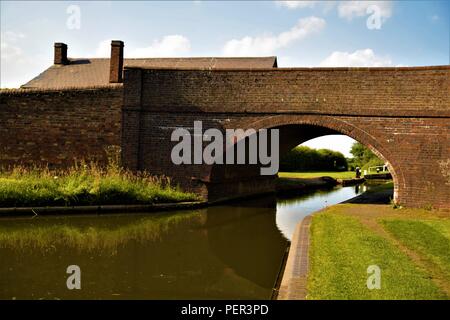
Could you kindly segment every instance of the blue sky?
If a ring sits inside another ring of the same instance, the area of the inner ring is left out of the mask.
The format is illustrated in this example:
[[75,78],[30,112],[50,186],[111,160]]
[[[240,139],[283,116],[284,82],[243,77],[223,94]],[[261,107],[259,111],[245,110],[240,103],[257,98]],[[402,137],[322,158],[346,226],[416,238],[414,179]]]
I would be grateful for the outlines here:
[[[279,66],[409,66],[449,64],[449,1],[305,1],[301,2],[289,1],[209,2],[205,1],[133,2],[127,1],[73,2],[1,1],[1,87],[16,87],[26,82],[53,63],[53,42],[66,42],[69,47],[69,56],[76,57],[108,56],[110,39],[119,39],[125,41],[125,56],[131,57],[170,56],[241,56],[277,55]],[[333,146],[347,154],[351,139],[333,137],[313,142],[313,146]]]

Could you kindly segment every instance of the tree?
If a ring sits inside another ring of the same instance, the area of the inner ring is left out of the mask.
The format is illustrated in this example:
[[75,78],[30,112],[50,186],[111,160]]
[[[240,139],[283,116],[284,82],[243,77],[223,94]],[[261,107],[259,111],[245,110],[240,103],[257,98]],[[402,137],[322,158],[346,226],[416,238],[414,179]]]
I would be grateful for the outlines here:
[[355,163],[360,163],[364,162],[364,154],[365,154],[369,153],[367,151],[371,152],[370,151],[369,149],[362,144],[358,142],[354,142],[352,146],[350,152],[352,154],[355,161]]
[[351,166],[354,167],[358,166],[363,169],[366,169],[371,166],[376,166],[384,164],[383,160],[379,159],[371,150],[359,142],[355,142],[352,146],[350,152],[353,156],[353,160],[351,162]]

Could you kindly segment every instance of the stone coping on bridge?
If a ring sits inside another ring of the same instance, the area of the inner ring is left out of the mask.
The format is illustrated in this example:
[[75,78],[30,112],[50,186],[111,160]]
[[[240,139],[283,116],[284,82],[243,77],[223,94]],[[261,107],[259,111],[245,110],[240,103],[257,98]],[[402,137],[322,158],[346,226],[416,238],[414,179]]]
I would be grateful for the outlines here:
[[199,71],[224,72],[234,71],[245,72],[253,71],[258,72],[273,72],[296,71],[415,71],[438,70],[450,70],[450,65],[438,65],[434,66],[417,66],[395,67],[288,67],[266,68],[213,68],[215,69],[204,67],[154,67],[132,66],[125,66],[123,70],[130,70],[134,69],[143,70],[164,70]]

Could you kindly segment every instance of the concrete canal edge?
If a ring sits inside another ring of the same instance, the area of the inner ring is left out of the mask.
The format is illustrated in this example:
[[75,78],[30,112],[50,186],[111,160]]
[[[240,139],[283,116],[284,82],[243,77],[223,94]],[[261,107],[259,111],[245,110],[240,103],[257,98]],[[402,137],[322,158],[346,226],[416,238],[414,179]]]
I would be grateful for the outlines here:
[[81,206],[40,207],[24,207],[0,208],[0,217],[40,216],[61,215],[94,214],[134,213],[143,212],[168,211],[194,209],[203,208],[209,205],[208,202],[197,201],[199,202],[163,203],[143,205],[103,205]]
[[337,179],[338,184],[342,185],[343,186],[350,186],[363,183],[366,179],[364,177],[362,178],[343,179]]
[[305,300],[307,293],[307,279],[309,263],[310,226],[312,217],[313,216],[309,215],[296,225],[296,228],[291,243],[287,260],[277,298],[279,300]]

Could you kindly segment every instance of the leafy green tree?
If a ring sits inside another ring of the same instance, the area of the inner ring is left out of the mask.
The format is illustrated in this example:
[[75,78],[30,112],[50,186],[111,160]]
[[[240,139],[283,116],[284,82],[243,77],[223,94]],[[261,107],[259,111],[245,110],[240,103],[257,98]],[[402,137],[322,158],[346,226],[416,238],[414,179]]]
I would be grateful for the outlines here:
[[369,148],[358,142],[355,142],[352,146],[350,152],[353,156],[353,158],[350,162],[350,166],[353,170],[357,165],[362,169],[367,169],[368,167],[382,165],[384,164],[383,160],[379,159]]

